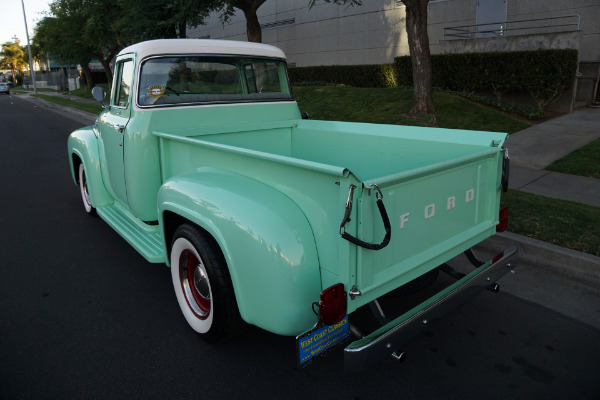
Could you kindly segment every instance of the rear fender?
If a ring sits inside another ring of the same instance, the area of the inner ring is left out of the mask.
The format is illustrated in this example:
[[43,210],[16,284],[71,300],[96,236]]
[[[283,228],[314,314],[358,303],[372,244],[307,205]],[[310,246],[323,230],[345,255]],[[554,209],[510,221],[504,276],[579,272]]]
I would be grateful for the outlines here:
[[312,303],[319,301],[321,286],[318,257],[314,237],[309,223],[301,209],[285,195],[271,187],[249,178],[225,171],[209,168],[202,168],[172,178],[160,188],[158,199],[160,225],[167,228],[163,237],[166,254],[169,254],[173,222],[191,221],[206,231],[215,239],[223,253],[229,269],[240,313],[245,321],[277,334],[286,335],[296,335],[312,327],[317,319],[312,310]]
[[91,204],[96,208],[105,205],[113,203],[113,199],[106,189],[102,178],[101,167],[99,152],[99,141],[92,127],[86,127],[75,131],[68,137],[68,148],[69,160],[72,178],[75,184],[79,184],[78,168],[79,162],[83,163],[86,173]]

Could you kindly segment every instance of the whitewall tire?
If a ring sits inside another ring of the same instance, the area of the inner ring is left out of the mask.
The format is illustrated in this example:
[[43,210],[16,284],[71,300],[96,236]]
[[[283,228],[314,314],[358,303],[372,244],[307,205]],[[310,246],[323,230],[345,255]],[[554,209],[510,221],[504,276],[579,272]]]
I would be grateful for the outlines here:
[[224,258],[219,248],[210,236],[193,224],[184,224],[175,231],[171,247],[170,262],[172,280],[178,303],[186,320],[192,329],[199,333],[203,339],[212,342],[232,336],[238,331],[242,324],[237,305],[228,269]]
[[85,211],[91,215],[96,215],[96,209],[92,206],[89,193],[87,178],[85,170],[83,163],[80,163],[78,173],[80,192]]

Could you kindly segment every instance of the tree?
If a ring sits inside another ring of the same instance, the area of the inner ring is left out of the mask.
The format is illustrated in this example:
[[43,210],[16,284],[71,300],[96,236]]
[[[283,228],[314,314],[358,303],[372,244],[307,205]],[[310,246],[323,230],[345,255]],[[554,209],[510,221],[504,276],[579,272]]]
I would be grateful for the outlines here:
[[127,46],[137,42],[151,39],[187,37],[187,26],[195,27],[201,24],[211,11],[223,6],[223,0],[54,0],[50,6],[50,15],[39,23],[36,35],[41,49],[47,53],[58,56],[64,61],[81,65],[90,86],[92,81],[88,66],[89,62],[94,59],[99,61],[102,65],[109,84],[112,85],[112,76],[111,63],[118,52]]
[[222,10],[222,19],[225,23],[235,12],[234,8],[240,9],[243,12],[246,19],[247,35],[248,41],[262,43],[262,29],[258,20],[257,9],[268,0],[224,0],[225,6]]
[[110,86],[112,82],[112,74],[110,63],[119,50],[124,46],[119,34],[115,28],[115,22],[122,9],[115,2],[107,0],[54,0],[50,5],[50,16],[43,19],[37,26],[35,41],[45,53],[58,57],[64,62],[80,64],[88,80],[88,86],[92,84],[88,64],[93,59],[98,60],[102,65]]
[[224,6],[223,0],[120,0],[123,13],[116,24],[118,29],[125,38],[132,43],[151,39],[164,38],[187,38],[187,27],[198,27],[211,12]]
[[94,83],[93,76],[90,70],[89,65],[92,59],[93,49],[86,44],[79,33],[80,27],[83,20],[72,14],[70,17],[44,17],[37,25],[33,43],[47,56],[57,57],[65,63],[81,65],[87,84],[89,90],[93,89]]
[[413,105],[411,111],[411,115],[418,116],[432,115],[435,111],[433,101],[433,73],[428,34],[428,6],[429,0],[402,0],[406,7],[406,26],[408,42],[410,51],[413,74]]
[[24,70],[27,64],[27,61],[23,47],[20,46],[20,42],[17,37],[13,37],[14,42],[7,42],[2,45],[2,50],[0,53],[0,67],[11,70],[13,79],[16,83],[16,79],[17,75],[16,72],[19,71],[20,75],[23,76]]

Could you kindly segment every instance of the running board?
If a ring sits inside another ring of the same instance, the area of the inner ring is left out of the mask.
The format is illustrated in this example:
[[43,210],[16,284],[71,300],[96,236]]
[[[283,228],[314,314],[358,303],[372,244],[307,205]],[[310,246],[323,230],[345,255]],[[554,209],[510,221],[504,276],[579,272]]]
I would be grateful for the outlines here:
[[158,225],[154,226],[147,225],[136,218],[127,210],[116,203],[111,205],[96,208],[98,215],[112,227],[116,231],[149,262],[160,263],[165,261],[161,237]]

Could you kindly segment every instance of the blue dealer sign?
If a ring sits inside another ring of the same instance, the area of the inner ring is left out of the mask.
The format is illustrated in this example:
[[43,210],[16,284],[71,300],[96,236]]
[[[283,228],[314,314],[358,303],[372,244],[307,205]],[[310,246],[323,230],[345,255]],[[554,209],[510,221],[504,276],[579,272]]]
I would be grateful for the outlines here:
[[315,357],[330,349],[341,342],[349,336],[348,316],[346,315],[341,321],[334,325],[324,326],[307,332],[297,337],[298,361],[299,367],[310,361]]

